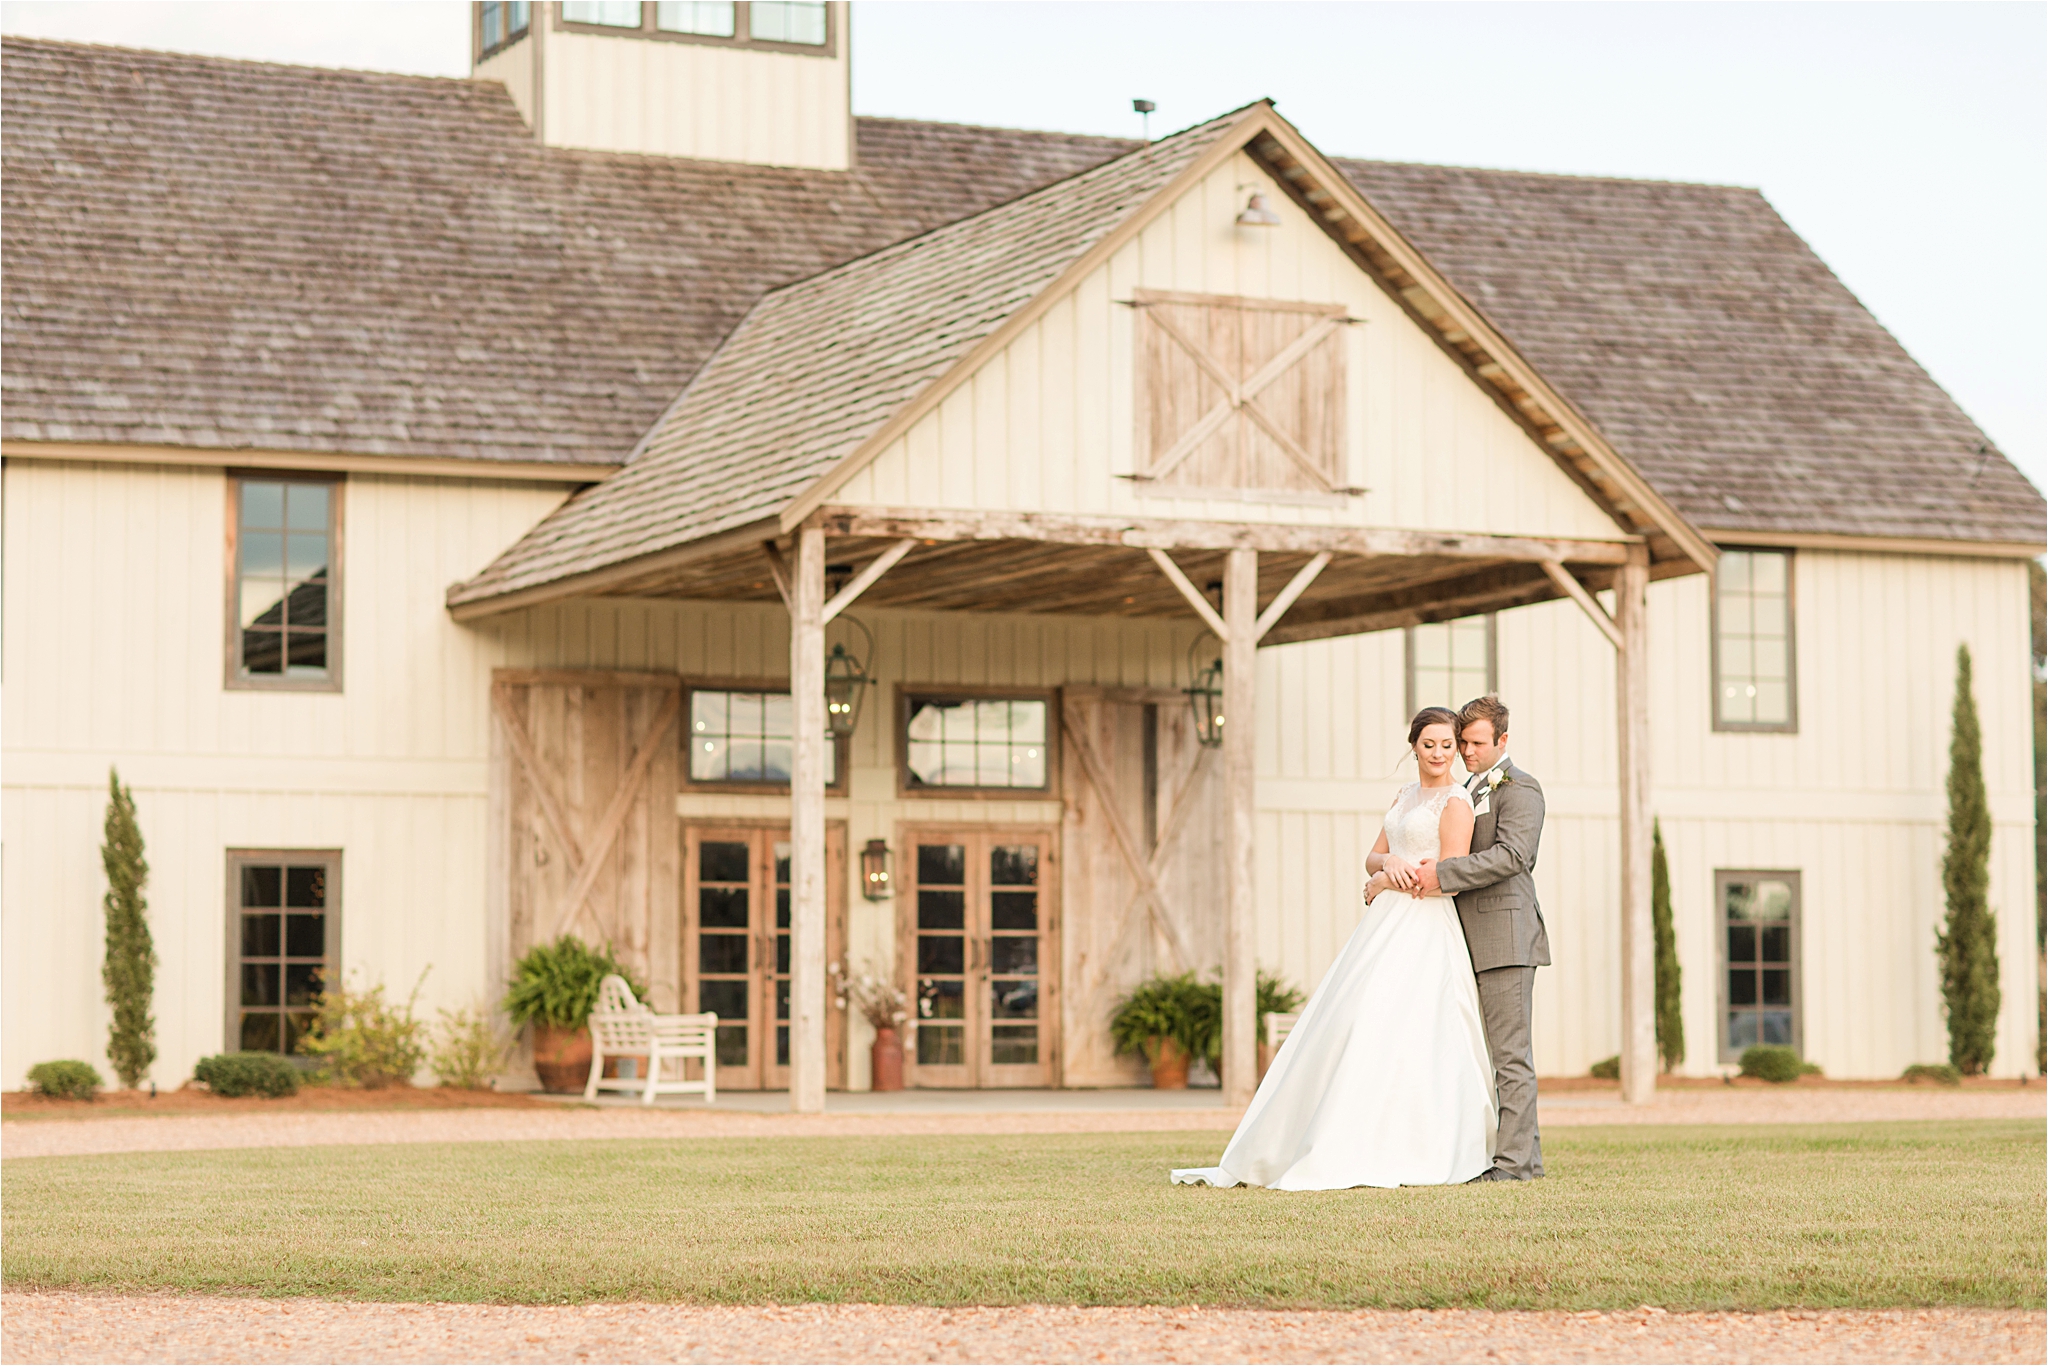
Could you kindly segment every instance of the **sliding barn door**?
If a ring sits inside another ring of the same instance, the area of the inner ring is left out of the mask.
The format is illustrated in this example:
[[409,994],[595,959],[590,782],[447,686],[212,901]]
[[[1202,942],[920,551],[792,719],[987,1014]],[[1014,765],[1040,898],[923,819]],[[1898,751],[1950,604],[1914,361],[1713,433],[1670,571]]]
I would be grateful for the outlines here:
[[1220,754],[1198,745],[1185,695],[1170,690],[1063,689],[1062,791],[1066,796],[1063,899],[1068,909],[1064,939],[1066,994],[1063,1084],[1073,1086],[1130,1085],[1143,1080],[1142,1059],[1116,1056],[1109,1035],[1109,1018],[1131,989],[1154,972],[1214,972],[1221,968],[1224,888]]
[[499,670],[493,674],[493,811],[501,826],[494,843],[502,860],[506,958],[513,962],[530,947],[569,932],[594,945],[607,945],[649,985],[655,1008],[672,1011],[681,1006],[678,785],[680,679],[658,674]]

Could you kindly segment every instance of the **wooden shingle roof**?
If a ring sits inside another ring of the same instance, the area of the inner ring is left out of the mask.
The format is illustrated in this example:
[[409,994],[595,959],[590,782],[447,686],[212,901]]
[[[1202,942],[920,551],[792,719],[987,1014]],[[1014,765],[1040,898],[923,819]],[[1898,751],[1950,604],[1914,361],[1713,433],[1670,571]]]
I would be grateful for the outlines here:
[[764,291],[1006,200],[1128,149],[1122,140],[859,119],[857,172],[834,173],[539,148],[499,83],[391,76],[8,38],[0,64],[5,306],[0,342],[6,401],[0,431],[10,441],[112,443],[608,465],[621,460]]
[[2043,497],[1753,189],[1491,171],[1338,158],[1343,172],[1691,522],[1716,530],[2042,544],[2048,537]]
[[[93,443],[607,465],[623,460],[764,293],[996,205],[1143,146],[1124,140],[860,119],[856,172],[804,171],[539,148],[496,83],[378,75],[9,38],[0,61],[0,226],[4,226],[0,434],[10,442]],[[1727,531],[2041,544],[2048,512],[2037,492],[1752,190],[1343,161],[1343,173],[1668,501],[1697,525]]]
[[775,518],[796,497],[864,443],[907,404],[1153,197],[1236,124],[1231,114],[1160,141],[1007,204],[917,237],[768,295],[742,323],[647,437],[624,471],[570,500],[474,579],[449,594],[451,607],[626,563]]

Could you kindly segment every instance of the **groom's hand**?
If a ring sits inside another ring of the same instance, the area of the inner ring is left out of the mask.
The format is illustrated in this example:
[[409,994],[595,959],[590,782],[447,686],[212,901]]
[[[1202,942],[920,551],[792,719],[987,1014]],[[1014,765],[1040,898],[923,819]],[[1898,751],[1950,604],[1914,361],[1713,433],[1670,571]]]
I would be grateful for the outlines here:
[[1419,865],[1416,872],[1416,894],[1420,896],[1436,896],[1440,891],[1437,875],[1437,865],[1435,860],[1428,860]]

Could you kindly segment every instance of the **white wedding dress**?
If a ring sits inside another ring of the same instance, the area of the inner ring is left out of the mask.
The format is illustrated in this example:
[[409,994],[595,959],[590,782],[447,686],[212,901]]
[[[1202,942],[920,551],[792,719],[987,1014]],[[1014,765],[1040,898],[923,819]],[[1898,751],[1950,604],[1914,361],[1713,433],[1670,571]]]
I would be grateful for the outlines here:
[[[1477,1176],[1491,1164],[1497,1116],[1493,1077],[1470,956],[1451,897],[1421,898],[1390,889],[1375,898],[1280,1049],[1217,1167],[1173,1170],[1176,1184],[1311,1190],[1459,1183]],[[1449,801],[1471,802],[1462,786],[1427,789],[1410,783],[1398,796],[1384,823],[1391,851],[1411,863],[1439,857],[1441,816]]]

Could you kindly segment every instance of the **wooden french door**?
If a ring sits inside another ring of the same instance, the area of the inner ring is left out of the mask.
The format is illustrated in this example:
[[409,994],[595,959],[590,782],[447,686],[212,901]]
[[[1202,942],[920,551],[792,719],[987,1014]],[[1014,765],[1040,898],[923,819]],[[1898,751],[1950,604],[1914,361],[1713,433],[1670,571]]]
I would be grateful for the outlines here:
[[1002,827],[943,829],[908,827],[900,834],[898,915],[899,963],[916,1018],[915,1038],[908,1052],[908,1081],[922,1087],[1036,1087],[1053,1085],[1058,1075],[1057,888],[1054,836],[1043,829]]
[[[722,1090],[786,1089],[790,1081],[790,836],[787,827],[693,822],[684,828],[684,969],[688,1010],[718,1013],[718,1085]],[[827,831],[827,960],[844,968],[846,871],[844,827],[830,822]],[[827,1009],[828,1087],[844,1086],[844,1012]]]

